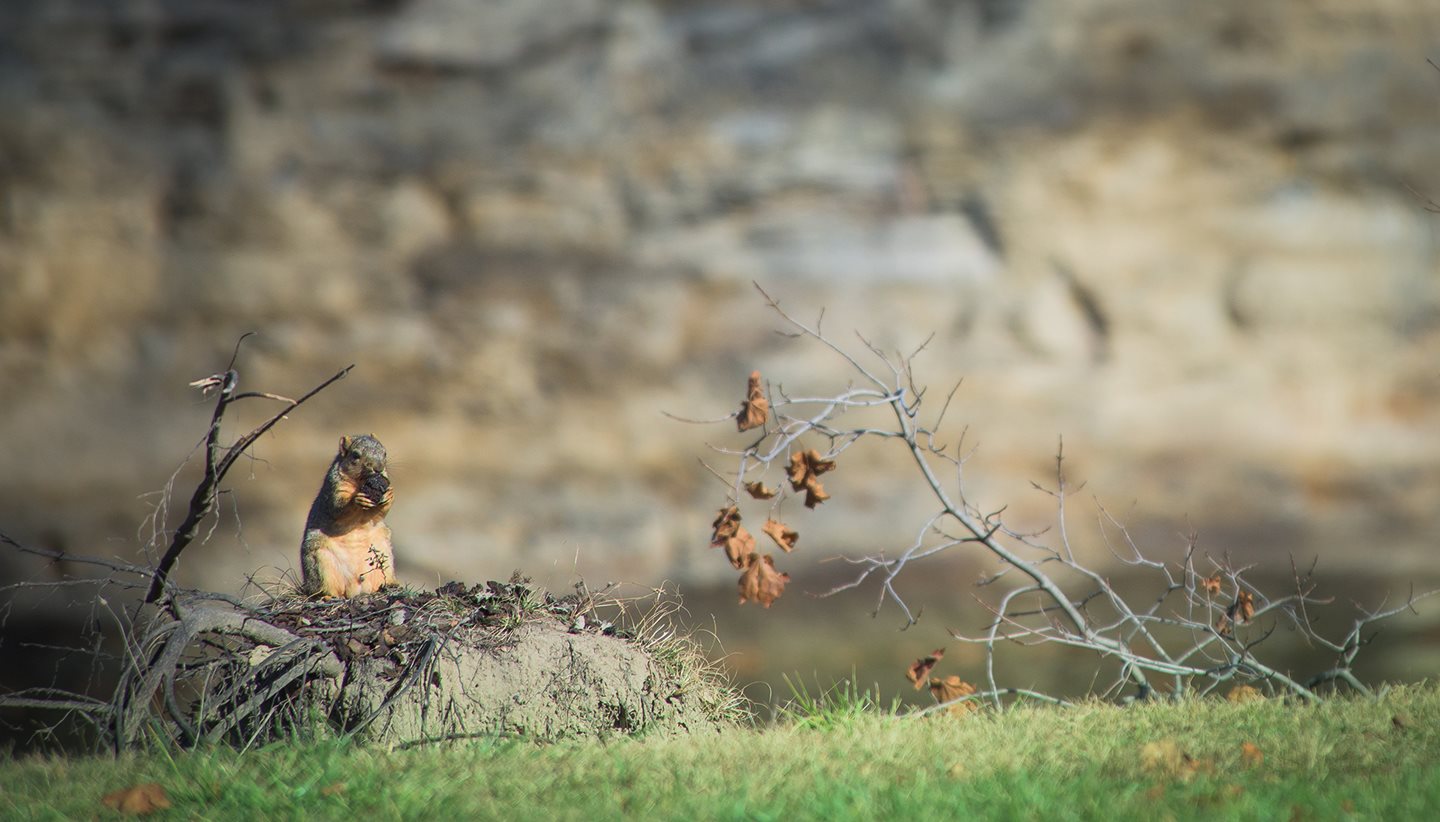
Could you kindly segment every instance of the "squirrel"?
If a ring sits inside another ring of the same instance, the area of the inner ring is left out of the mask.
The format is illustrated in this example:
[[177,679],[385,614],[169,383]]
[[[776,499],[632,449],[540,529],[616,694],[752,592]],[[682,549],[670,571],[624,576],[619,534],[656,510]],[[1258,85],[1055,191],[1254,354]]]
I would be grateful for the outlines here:
[[302,590],[307,596],[324,598],[345,597],[374,592],[386,585],[396,584],[390,528],[383,521],[393,501],[393,492],[387,472],[387,454],[382,444],[371,435],[341,436],[338,452],[327,473],[323,484],[308,513],[301,549]]

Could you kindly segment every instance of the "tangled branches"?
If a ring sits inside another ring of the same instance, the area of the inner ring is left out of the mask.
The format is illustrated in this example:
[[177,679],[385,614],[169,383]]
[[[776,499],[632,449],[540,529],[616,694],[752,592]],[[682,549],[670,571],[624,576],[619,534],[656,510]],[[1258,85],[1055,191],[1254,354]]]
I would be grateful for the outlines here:
[[[152,701],[176,716],[180,697],[174,683],[193,663],[181,659],[205,635],[225,635],[275,639],[267,629],[251,620],[213,610],[196,610],[195,603],[202,600],[242,607],[237,599],[178,587],[169,577],[183,551],[195,541],[203,525],[216,514],[225,476],[256,442],[291,412],[349,373],[353,366],[346,367],[296,399],[261,391],[239,391],[236,361],[249,332],[239,338],[226,369],[189,385],[217,398],[205,436],[203,475],[191,494],[184,518],[173,531],[165,531],[170,488],[162,492],[153,516],[156,530],[150,547],[166,544],[166,550],[153,567],[94,556],[25,545],[2,533],[0,542],[19,556],[45,560],[31,577],[0,587],[0,619],[7,621],[15,609],[89,607],[80,633],[87,646],[46,645],[62,665],[89,664],[91,671],[84,694],[53,684],[24,687],[0,696],[0,709],[49,709],[86,724],[96,737],[122,747],[136,741],[151,714]],[[225,414],[235,402],[256,398],[281,403],[282,409],[229,444],[221,442]],[[119,669],[120,681],[110,701],[93,697],[105,676]],[[281,684],[267,686],[272,693],[295,678],[286,673]],[[325,667],[318,658],[306,660],[305,668]],[[284,644],[297,650],[292,638]]]
[[[970,549],[998,560],[1000,571],[979,583],[998,593],[983,602],[993,618],[977,634],[951,630],[954,638],[983,647],[988,690],[964,698],[990,700],[998,709],[1004,696],[1018,691],[1002,687],[996,669],[996,649],[1003,644],[1065,646],[1091,652],[1114,664],[1115,677],[1095,690],[1113,697],[1133,685],[1137,699],[1165,693],[1175,698],[1247,683],[1309,701],[1321,700],[1320,686],[1340,684],[1369,693],[1353,671],[1356,655],[1373,637],[1373,624],[1405,612],[1435,591],[1408,595],[1402,603],[1359,610],[1348,630],[1330,636],[1318,630],[1310,612],[1331,602],[1316,595],[1311,573],[1293,570],[1291,590],[1277,594],[1261,590],[1245,576],[1251,567],[1198,556],[1193,536],[1179,562],[1156,560],[1137,545],[1123,525],[1101,507],[1100,514],[1110,552],[1118,563],[1149,575],[1154,595],[1142,600],[1122,595],[1103,572],[1076,557],[1067,527],[1067,503],[1074,491],[1065,483],[1063,441],[1056,457],[1055,486],[1036,487],[1054,499],[1056,526],[1043,534],[1024,533],[1007,525],[1003,510],[983,511],[971,503],[965,492],[965,465],[974,452],[942,446],[936,435],[956,392],[952,389],[931,424],[921,420],[927,391],[917,383],[912,363],[921,350],[892,356],[860,337],[868,356],[846,350],[815,325],[800,322],[761,289],[767,304],[783,321],[789,335],[826,348],[843,362],[856,380],[842,392],[822,397],[789,397],[776,387],[764,405],[774,418],[757,439],[742,449],[716,449],[735,459],[735,467],[722,477],[732,484],[731,505],[770,468],[803,460],[832,464],[863,440],[905,450],[934,506],[908,546],[895,555],[875,554],[849,559],[859,570],[850,580],[825,593],[830,596],[879,579],[876,613],[888,601],[903,611],[907,627],[918,619],[894,583],[913,564],[946,552]],[[1333,656],[1331,666],[1300,676],[1266,661],[1260,648],[1280,625]],[[888,408],[890,423],[876,427],[848,426],[840,419],[847,411]],[[827,443],[823,452],[803,450],[802,439]],[[743,421],[755,404],[753,395],[736,415]]]
[[[404,703],[427,704],[439,678],[436,665],[470,651],[487,651],[505,644],[525,620],[543,615],[573,622],[593,610],[595,601],[575,595],[557,601],[519,579],[469,588],[455,581],[434,592],[391,591],[387,593],[340,600],[312,601],[283,597],[247,605],[206,593],[172,599],[174,617],[153,620],[134,643],[134,664],[127,666],[108,711],[110,735],[118,749],[131,746],[149,736],[184,746],[222,742],[239,745],[331,727],[345,733],[358,734],[387,719]],[[364,689],[355,687],[361,678],[369,679]]]

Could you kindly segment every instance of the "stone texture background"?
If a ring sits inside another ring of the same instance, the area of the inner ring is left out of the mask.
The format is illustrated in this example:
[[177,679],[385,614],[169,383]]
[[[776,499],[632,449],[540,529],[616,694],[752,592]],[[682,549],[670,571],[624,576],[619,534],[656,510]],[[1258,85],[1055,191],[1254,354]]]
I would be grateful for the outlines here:
[[[723,491],[695,462],[730,428],[694,429],[659,414],[714,417],[734,409],[752,367],[796,390],[835,387],[846,378],[835,359],[778,338],[751,280],[844,338],[856,328],[889,349],[938,335],[918,365],[932,387],[966,378],[950,418],[982,446],[971,467],[976,497],[1043,524],[1045,500],[1026,488],[1047,473],[1058,434],[1087,489],[1167,548],[1187,520],[1214,553],[1321,556],[1329,566],[1431,567],[1440,513],[1440,221],[1410,189],[1440,198],[1440,42],[1440,4],[1347,0],[1088,0],[790,0],[568,0],[10,0],[0,10],[0,530],[27,542],[133,557],[148,505],[201,435],[210,407],[184,385],[221,367],[242,330],[260,331],[239,362],[244,386],[295,395],[352,361],[353,374],[278,428],[234,481],[221,526],[181,563],[180,580],[232,590],[254,570],[295,568],[301,522],[340,433],[375,432],[394,456],[401,577],[420,584],[530,572],[540,580],[723,581],[733,574],[704,544]],[[909,544],[899,518],[924,514],[903,463],[858,450],[826,484],[837,498],[818,513],[793,511],[805,557]]]

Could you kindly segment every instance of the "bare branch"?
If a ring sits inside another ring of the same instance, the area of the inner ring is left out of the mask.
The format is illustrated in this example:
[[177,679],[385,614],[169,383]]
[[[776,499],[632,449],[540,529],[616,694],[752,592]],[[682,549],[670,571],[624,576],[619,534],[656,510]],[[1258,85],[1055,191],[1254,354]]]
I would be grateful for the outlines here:
[[[145,598],[146,603],[156,603],[164,591],[169,575],[180,555],[195,538],[201,523],[214,511],[220,490],[220,484],[232,466],[258,438],[267,432],[290,412],[335,382],[343,378],[354,368],[353,363],[318,385],[297,400],[291,400],[274,395],[256,392],[234,393],[239,376],[234,367],[240,345],[252,332],[247,332],[237,342],[230,366],[223,375],[216,375],[199,382],[205,387],[218,387],[218,395],[206,437],[204,476],[192,493],[185,518],[175,532],[165,553],[157,564],[151,584]],[[229,404],[241,399],[255,397],[278,400],[284,403],[286,407],[227,447],[220,444],[221,423]]]
[[[912,564],[955,550],[975,550],[998,561],[998,570],[979,579],[977,588],[1020,574],[1023,579],[998,592],[989,623],[975,636],[951,629],[952,637],[984,647],[988,690],[967,699],[986,699],[1000,709],[1002,696],[1022,693],[1000,687],[995,651],[1003,643],[1065,646],[1087,651],[1117,665],[1118,679],[1092,682],[1093,692],[1115,695],[1129,682],[1142,698],[1161,693],[1150,677],[1167,677],[1170,697],[1212,692],[1223,682],[1253,682],[1308,701],[1321,699],[1314,686],[1329,682],[1363,690],[1352,670],[1355,656],[1374,636],[1371,624],[1403,613],[1431,593],[1410,596],[1401,606],[1364,609],[1342,637],[1321,636],[1309,612],[1331,600],[1316,596],[1309,576],[1293,568],[1294,594],[1274,598],[1246,579],[1251,567],[1212,560],[1209,574],[1196,570],[1198,535],[1186,533],[1178,561],[1159,557],[1138,544],[1122,522],[1096,500],[1096,522],[1102,542],[1116,562],[1153,580],[1153,590],[1137,596],[1121,593],[1105,571],[1087,564],[1070,528],[1069,501],[1085,487],[1067,478],[1063,438],[1056,443],[1054,487],[1033,486],[1054,500],[1054,526],[1023,533],[1003,521],[1004,508],[984,513],[965,498],[963,468],[975,451],[964,451],[964,429],[952,455],[935,438],[961,383],[957,381],[945,399],[932,429],[918,424],[925,393],[912,362],[932,341],[928,338],[911,352],[889,355],[860,333],[859,344],[886,368],[872,369],[825,334],[819,322],[807,327],[781,308],[777,300],[756,284],[767,305],[789,325],[793,339],[815,343],[837,356],[864,388],[849,386],[835,394],[792,398],[777,389],[771,407],[777,426],[741,450],[711,445],[717,451],[738,458],[734,470],[714,474],[735,477],[731,501],[739,500],[740,478],[766,472],[798,450],[803,437],[827,441],[826,461],[865,441],[905,448],[934,508],[903,548],[843,559],[856,568],[851,577],[818,594],[829,597],[875,583],[873,616],[890,603],[899,609],[908,628],[921,613],[906,600],[899,583]],[[1309,677],[1299,677],[1259,658],[1267,641],[1282,623],[1308,641],[1337,655],[1331,668]],[[849,410],[888,407],[891,419],[884,424],[848,425],[839,417]],[[943,480],[936,466],[947,466],[954,471]]]

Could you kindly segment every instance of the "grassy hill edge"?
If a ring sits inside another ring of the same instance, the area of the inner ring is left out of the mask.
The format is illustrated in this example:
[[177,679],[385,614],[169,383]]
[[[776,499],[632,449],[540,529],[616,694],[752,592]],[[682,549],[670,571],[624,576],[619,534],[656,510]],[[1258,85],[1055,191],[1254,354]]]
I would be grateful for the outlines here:
[[663,818],[751,819],[892,818],[915,814],[1048,818],[1423,818],[1440,808],[1440,687],[1431,683],[1393,688],[1380,699],[1348,698],[1308,707],[1279,701],[1154,703],[1122,707],[1088,703],[1068,709],[1037,707],[965,716],[897,717],[844,705],[820,706],[803,720],[689,736],[580,740],[540,746],[521,740],[475,740],[393,751],[336,740],[280,744],[245,752],[224,748],[182,753],[164,750],[118,758],[0,758],[0,819],[106,818],[103,796],[136,784],[159,783],[170,806],[151,818],[439,818],[574,819]]

